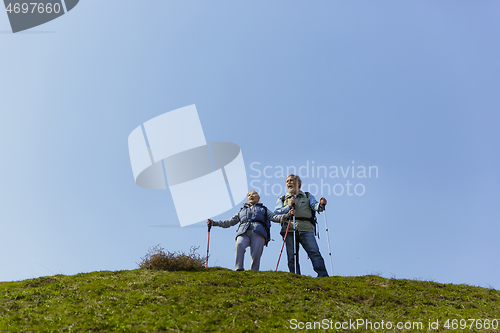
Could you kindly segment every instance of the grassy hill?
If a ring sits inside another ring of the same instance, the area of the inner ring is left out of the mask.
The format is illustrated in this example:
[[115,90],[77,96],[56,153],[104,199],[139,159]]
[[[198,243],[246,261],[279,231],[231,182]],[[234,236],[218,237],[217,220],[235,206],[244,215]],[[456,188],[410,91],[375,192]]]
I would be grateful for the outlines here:
[[[205,332],[302,331],[314,327],[332,331],[370,331],[384,332],[447,331],[482,331],[495,332],[500,330],[500,291],[486,288],[421,281],[382,278],[377,276],[313,278],[281,272],[237,272],[220,268],[211,268],[198,272],[171,272],[140,269],[128,271],[105,271],[66,276],[60,275],[15,282],[0,283],[0,332],[100,332]],[[438,329],[429,329],[429,322],[436,324],[438,319]],[[449,329],[444,327],[448,321]]]

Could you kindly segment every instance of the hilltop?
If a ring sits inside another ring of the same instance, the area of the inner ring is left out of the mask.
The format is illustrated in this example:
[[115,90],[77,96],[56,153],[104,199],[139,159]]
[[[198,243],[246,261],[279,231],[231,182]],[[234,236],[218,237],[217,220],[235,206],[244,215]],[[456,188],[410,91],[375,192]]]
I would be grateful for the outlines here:
[[[221,268],[210,268],[199,272],[172,272],[141,269],[126,271],[105,271],[79,274],[71,276],[60,275],[0,284],[0,331],[15,332],[66,332],[70,331],[113,332],[160,332],[167,331],[190,332],[235,332],[302,331],[313,327],[335,331],[336,326],[341,331],[395,331],[399,332],[428,331],[447,331],[457,327],[460,331],[486,331],[495,332],[500,320],[500,291],[478,287],[399,279],[389,279],[376,276],[314,278],[282,272],[236,272]],[[428,329],[430,323],[439,324],[439,330]],[[449,329],[443,327],[448,320]],[[395,326],[400,322],[400,330]]]

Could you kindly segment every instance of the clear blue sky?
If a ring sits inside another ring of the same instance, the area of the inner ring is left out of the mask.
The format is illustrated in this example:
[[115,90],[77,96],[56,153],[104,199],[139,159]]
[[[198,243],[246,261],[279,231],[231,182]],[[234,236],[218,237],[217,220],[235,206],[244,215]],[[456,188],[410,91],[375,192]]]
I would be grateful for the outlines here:
[[[134,183],[126,141],[131,131],[146,121],[168,111],[196,103],[207,141],[233,142],[240,145],[250,181],[284,184],[284,178],[259,176],[255,169],[275,171],[281,166],[343,166],[377,166],[378,177],[303,178],[305,184],[363,184],[364,195],[325,194],[335,274],[344,276],[380,273],[386,277],[413,278],[500,288],[499,201],[500,47],[500,4],[496,1],[255,1],[169,1],[138,3],[81,1],[71,12],[51,22],[22,33],[12,35],[6,13],[0,15],[0,254],[0,281],[103,270],[134,269],[149,247],[158,244],[171,251],[187,251],[197,245],[204,254],[207,234],[203,223],[181,229],[169,190],[144,190]],[[234,228],[213,228],[210,264],[234,269]],[[275,269],[281,243],[277,224],[272,229],[274,241],[264,251],[261,270]],[[323,215],[320,215],[321,249],[329,267]],[[260,197],[265,206],[274,207],[278,196],[270,194]],[[304,252],[301,261],[304,274],[315,275]],[[215,218],[230,218],[238,209],[232,209]],[[202,198],[193,198],[193,210]]]

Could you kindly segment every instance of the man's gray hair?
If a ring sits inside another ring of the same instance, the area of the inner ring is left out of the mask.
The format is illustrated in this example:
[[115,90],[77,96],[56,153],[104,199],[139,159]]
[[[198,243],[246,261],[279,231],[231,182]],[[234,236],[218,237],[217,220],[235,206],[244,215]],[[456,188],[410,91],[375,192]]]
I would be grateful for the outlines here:
[[290,174],[285,178],[289,179],[287,178],[292,177],[298,182],[299,188],[300,190],[301,186],[301,180],[299,176],[294,174]]

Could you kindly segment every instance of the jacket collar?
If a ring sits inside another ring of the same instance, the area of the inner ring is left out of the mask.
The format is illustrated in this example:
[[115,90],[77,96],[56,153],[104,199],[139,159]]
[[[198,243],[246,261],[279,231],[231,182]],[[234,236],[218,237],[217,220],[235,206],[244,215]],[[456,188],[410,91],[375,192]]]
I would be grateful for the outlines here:
[[[304,196],[305,196],[305,193],[300,190],[299,191],[297,195],[297,197]],[[291,195],[288,191],[286,195],[285,194],[285,199],[288,199],[292,197],[292,193]]]
[[[248,203],[244,203],[243,206],[245,208],[251,207],[252,205]],[[263,204],[259,202],[259,203],[254,204],[254,206],[263,206]]]

